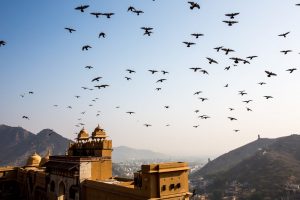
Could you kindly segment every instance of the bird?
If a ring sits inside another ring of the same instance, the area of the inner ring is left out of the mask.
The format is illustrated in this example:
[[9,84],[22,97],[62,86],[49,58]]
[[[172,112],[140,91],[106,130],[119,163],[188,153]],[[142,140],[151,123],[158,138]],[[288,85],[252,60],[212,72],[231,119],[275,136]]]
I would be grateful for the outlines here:
[[160,79],[155,82],[162,82],[168,80],[166,79]]
[[159,71],[156,70],[147,70],[153,74]]
[[167,109],[170,107],[168,106],[163,106]]
[[232,117],[228,117],[231,121],[236,120],[238,120],[236,118]]
[[216,63],[214,64],[218,64],[219,63],[215,60],[211,58],[207,57],[205,58],[209,60],[209,64]]
[[240,61],[243,61],[243,64],[249,64],[251,63],[247,60],[243,59]]
[[260,82],[257,84],[262,85],[267,84],[264,82]]
[[206,115],[202,115],[197,118],[206,119],[210,118],[210,117]]
[[57,107],[59,106],[56,104],[52,106]]
[[2,40],[0,40],[0,47],[3,46],[7,45],[6,44],[6,42]]
[[66,27],[65,29],[69,31],[69,33],[71,33],[77,30],[74,30],[76,29]]
[[199,125],[195,125],[192,127],[197,128],[199,127]]
[[204,34],[198,33],[192,33],[191,35],[196,37],[196,39],[200,37],[198,36],[204,36]]
[[213,48],[218,52],[224,47],[222,46],[220,46],[218,47]]
[[239,94],[242,96],[246,94],[247,94],[244,90],[243,91],[239,91]]
[[191,1],[187,2],[190,4],[190,8],[192,11],[195,7],[196,8],[200,9],[200,5],[197,3]]
[[233,108],[229,108],[230,111],[233,111],[235,109]]
[[149,127],[153,125],[150,124],[144,124],[144,126]]
[[27,116],[22,116],[23,119],[25,119],[29,120],[29,117]]
[[100,18],[98,17],[102,14],[98,12],[93,12],[89,14],[96,16],[96,18]]
[[236,132],[239,132],[241,130],[236,129],[232,131]]
[[146,35],[150,36],[153,32],[151,31],[146,31],[145,30],[144,35]]
[[82,5],[77,7],[76,6],[75,10],[80,10],[81,12],[85,12],[83,11],[89,7],[89,5]]
[[228,55],[229,52],[234,52],[234,50],[227,48],[222,48],[221,50],[225,51],[225,55]]
[[151,27],[141,27],[141,29],[143,29],[145,31],[150,31],[154,29]]
[[278,36],[286,38],[286,36],[291,32],[287,32],[283,33],[278,35]]
[[228,87],[230,85],[228,84],[227,84],[223,87]]
[[254,58],[259,57],[257,56],[247,56],[249,57],[245,57],[251,60]]
[[240,62],[238,61],[243,61],[243,59],[235,57],[230,57],[232,58],[228,58],[234,60],[234,63],[238,64]]
[[265,71],[266,74],[267,72],[267,77],[276,76],[278,75],[274,73],[269,71]]
[[85,68],[90,69],[94,68],[91,66],[85,66]]
[[135,71],[130,69],[126,69],[126,72],[127,70],[130,74],[133,73],[137,73]]
[[163,70],[160,71],[164,74],[162,75],[168,74],[169,74],[169,72],[164,70]]
[[81,97],[77,95],[74,97],[79,98]]
[[228,26],[232,26],[234,24],[239,22],[237,21],[232,21],[224,20],[223,22],[228,24]]
[[230,19],[234,19],[235,16],[239,15],[239,13],[228,13],[230,14],[226,14],[224,15],[230,17]]
[[98,38],[102,37],[105,38],[106,34],[104,32],[100,32]]
[[242,102],[249,103],[254,100],[246,100]]
[[93,86],[99,89],[108,87],[110,85],[104,84],[100,85]]
[[145,13],[141,10],[136,10],[132,11],[132,12],[137,14],[138,16],[142,13]]
[[72,109],[72,106],[67,106],[67,108]]
[[186,42],[182,42],[188,46],[186,47],[191,47],[189,46],[194,45],[196,44],[192,42],[188,42],[184,41]]
[[27,92],[30,94],[34,94],[34,92],[32,91]]
[[272,96],[263,96],[267,99],[274,98]]
[[92,47],[88,45],[84,45],[82,48],[82,51],[87,50],[90,48],[92,48]]
[[188,68],[191,69],[195,72],[197,72],[197,71],[202,69],[203,68],[194,67],[192,68]]
[[131,80],[131,78],[129,77],[125,77],[126,80]]
[[161,88],[156,88],[157,91],[161,90]]
[[201,91],[197,91],[193,94],[196,95],[198,95],[203,92]]
[[135,112],[131,111],[129,111],[125,113],[132,115],[130,114],[135,114]]
[[92,80],[91,82],[97,81],[98,83],[99,81],[102,77],[97,77],[93,79]]
[[279,52],[283,53],[285,55],[290,52],[292,52],[292,50],[283,50]]
[[199,112],[199,111],[198,109],[193,112],[197,113]]
[[200,97],[199,99],[203,102],[206,100],[208,100],[208,98],[206,98]]
[[127,12],[130,11],[132,12],[136,10],[133,6],[129,6],[127,10]]
[[223,69],[228,71],[230,68],[230,66],[226,67]]
[[247,107],[246,106],[247,111],[252,111],[252,109],[251,109]]
[[101,13],[101,15],[103,15],[107,17],[107,18],[111,18],[112,15],[114,15],[114,13]]
[[298,69],[296,68],[292,68],[285,70],[289,72],[292,73],[296,70]]
[[203,69],[199,71],[203,73],[204,74],[208,74],[206,75],[210,74],[205,70],[204,71]]

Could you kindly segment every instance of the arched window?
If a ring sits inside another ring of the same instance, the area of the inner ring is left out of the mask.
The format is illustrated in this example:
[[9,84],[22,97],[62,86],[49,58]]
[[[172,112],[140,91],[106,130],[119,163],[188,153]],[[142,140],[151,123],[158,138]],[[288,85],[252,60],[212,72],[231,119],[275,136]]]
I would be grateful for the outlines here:
[[74,185],[70,187],[69,192],[69,198],[71,199],[75,199],[75,197],[77,190]]
[[55,184],[53,180],[50,184],[50,190],[51,192],[55,192]]
[[65,186],[62,180],[59,185],[58,198],[58,200],[64,200],[65,192]]

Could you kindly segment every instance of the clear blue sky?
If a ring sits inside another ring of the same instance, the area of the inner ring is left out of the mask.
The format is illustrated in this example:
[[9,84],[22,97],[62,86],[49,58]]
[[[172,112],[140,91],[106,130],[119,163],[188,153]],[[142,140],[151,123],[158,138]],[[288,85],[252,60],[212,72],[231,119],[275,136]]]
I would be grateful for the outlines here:
[[[0,90],[1,94],[0,109],[0,123],[12,126],[21,126],[30,131],[36,133],[45,128],[50,128],[68,138],[74,139],[81,128],[74,125],[82,122],[90,133],[99,123],[113,140],[114,146],[124,145],[137,148],[144,148],[174,155],[216,156],[256,139],[259,133],[262,137],[278,137],[299,132],[300,107],[300,70],[299,65],[300,53],[300,7],[295,5],[298,1],[266,0],[233,0],[223,1],[219,0],[197,1],[202,9],[190,10],[187,1],[155,0],[131,1],[127,0],[79,1],[61,1],[55,0],[33,1],[2,0],[0,16],[0,40],[4,40],[8,44],[0,47]],[[245,58],[252,55],[258,56],[250,64],[234,66],[230,57]],[[239,23],[230,27],[221,21],[230,19],[223,14],[240,12],[236,19]],[[92,16],[89,12],[112,12],[116,14],[109,18]],[[149,37],[143,35],[142,26],[154,27],[153,34]],[[228,55],[213,49],[218,46],[236,50]],[[126,10],[130,5],[145,12],[139,16]],[[200,67],[208,71],[209,75],[193,72],[190,67]],[[73,8],[86,4],[91,5],[83,14]],[[152,75],[148,69],[165,70],[170,74],[164,75],[160,72]],[[98,84],[109,84],[108,88],[98,90],[93,87]],[[275,72],[278,76],[268,78],[264,70]],[[208,64],[206,56],[217,60],[219,64]],[[187,48],[182,41],[196,42],[194,46]],[[204,33],[203,37],[196,39],[190,33]],[[82,52],[81,47],[88,44],[93,48]],[[73,27],[77,31],[71,34],[64,27]],[[290,74],[285,70],[294,67],[299,69]],[[91,82],[97,76],[103,77],[99,83]],[[202,120],[197,116],[205,114],[211,119]],[[97,38],[100,32],[106,32],[106,38]],[[277,35],[286,32],[290,32],[285,39]],[[248,94],[243,96],[238,94],[238,90],[245,90]],[[291,53],[284,55],[279,51],[291,49]],[[126,73],[127,68],[135,70],[135,74]],[[95,90],[91,91],[82,90],[82,85]],[[198,97],[206,97],[209,101],[201,102]],[[160,78],[168,79],[162,83],[155,83]],[[265,100],[264,95],[270,95],[275,98]],[[241,102],[249,99],[254,101],[248,104]],[[230,121],[227,117],[236,117],[237,121]],[[256,83],[262,81],[268,84],[261,86]],[[126,111],[134,111],[135,115],[128,115]],[[90,70],[83,68],[88,65],[94,66]],[[199,90],[203,92],[198,96],[193,94]],[[29,116],[30,120],[22,119],[23,115]],[[223,69],[228,66],[232,66],[228,72]],[[125,76],[131,77],[132,81],[126,81]],[[156,87],[162,87],[161,91],[155,91]],[[252,108],[252,112],[246,110],[246,107]],[[29,95],[28,91],[33,91],[34,95]],[[152,124],[147,129],[145,123]],[[236,110],[229,111],[229,106]],[[241,130],[235,134],[234,129]],[[165,104],[170,109],[164,109]],[[197,108],[200,113],[194,113]],[[228,83],[229,88],[223,87]]]

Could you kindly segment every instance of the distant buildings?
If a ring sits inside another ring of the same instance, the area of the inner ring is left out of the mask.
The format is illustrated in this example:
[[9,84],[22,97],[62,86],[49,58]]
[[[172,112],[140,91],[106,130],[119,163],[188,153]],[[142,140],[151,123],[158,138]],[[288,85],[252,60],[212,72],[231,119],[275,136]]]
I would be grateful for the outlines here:
[[42,158],[35,153],[29,157],[26,166],[22,167],[14,167],[0,168],[0,199],[56,200],[92,200],[97,199],[102,200],[158,200],[162,199],[175,200],[188,200],[191,195],[189,192],[188,179],[189,168],[186,162],[174,162],[155,164],[142,165],[140,170],[134,173],[134,179],[112,177],[112,162],[111,158],[112,152],[112,141],[106,139],[106,132],[98,126],[94,131],[90,138],[87,131],[83,129],[79,132],[76,143],[70,144],[67,155],[61,156],[50,156],[50,151]]

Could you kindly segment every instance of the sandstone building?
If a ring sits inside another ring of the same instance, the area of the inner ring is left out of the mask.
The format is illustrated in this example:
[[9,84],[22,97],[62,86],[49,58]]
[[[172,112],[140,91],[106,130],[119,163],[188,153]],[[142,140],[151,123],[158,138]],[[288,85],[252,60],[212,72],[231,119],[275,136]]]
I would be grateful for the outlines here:
[[22,167],[12,167],[0,168],[0,199],[17,199],[40,200],[149,200],[188,200],[190,195],[188,184],[188,174],[189,168],[186,162],[175,162],[154,164],[142,165],[140,170],[134,174],[134,179],[115,177],[112,176],[112,141],[107,139],[105,131],[98,126],[92,133],[91,138],[84,128],[78,134],[76,143],[70,144],[66,155],[60,156],[50,156],[50,151],[42,158],[36,153],[29,157],[26,166]]

